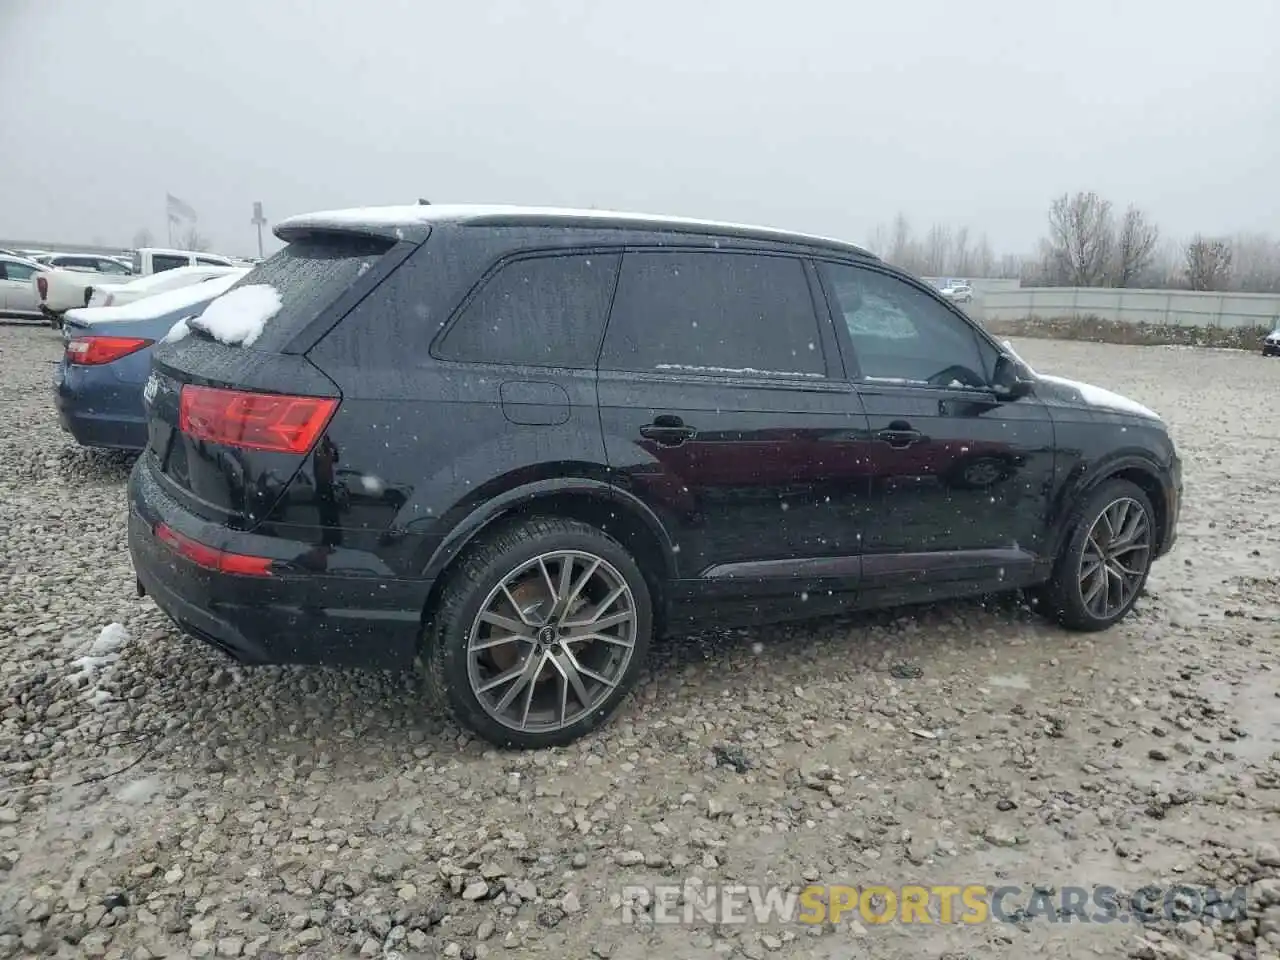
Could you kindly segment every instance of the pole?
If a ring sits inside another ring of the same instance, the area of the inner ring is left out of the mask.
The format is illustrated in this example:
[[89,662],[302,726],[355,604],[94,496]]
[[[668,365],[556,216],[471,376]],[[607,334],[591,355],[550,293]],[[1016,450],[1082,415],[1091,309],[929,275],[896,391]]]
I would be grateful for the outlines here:
[[263,213],[262,204],[260,200],[253,203],[253,215],[251,222],[257,227],[257,232],[259,259],[263,259],[264,255],[262,232],[262,228],[267,222]]

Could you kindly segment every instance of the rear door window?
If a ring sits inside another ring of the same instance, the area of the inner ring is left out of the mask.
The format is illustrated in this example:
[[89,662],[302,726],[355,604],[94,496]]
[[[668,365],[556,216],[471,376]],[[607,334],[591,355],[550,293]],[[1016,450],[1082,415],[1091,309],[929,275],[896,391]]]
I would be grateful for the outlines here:
[[435,351],[444,360],[593,369],[616,279],[619,255],[593,253],[532,257],[506,262],[490,275],[447,330]]
[[712,251],[627,252],[624,258],[600,364],[601,369],[720,376],[825,377],[825,362],[813,298],[802,262],[794,257]]

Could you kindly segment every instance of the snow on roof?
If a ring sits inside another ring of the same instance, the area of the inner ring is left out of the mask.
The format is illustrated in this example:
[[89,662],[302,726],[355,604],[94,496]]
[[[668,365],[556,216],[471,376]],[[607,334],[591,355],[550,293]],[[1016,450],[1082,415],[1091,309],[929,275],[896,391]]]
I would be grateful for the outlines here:
[[66,316],[79,322],[92,323],[114,321],[139,321],[159,318],[175,311],[196,306],[225,293],[248,272],[241,270],[217,278],[147,297],[119,306],[79,308],[68,311]]
[[293,216],[277,223],[276,228],[284,230],[309,227],[389,227],[443,223],[459,223],[487,217],[505,217],[542,218],[550,220],[599,220],[606,223],[621,222],[660,229],[664,225],[686,228],[701,228],[709,232],[732,231],[751,231],[848,247],[853,245],[846,241],[771,227],[664,215],[605,210],[509,205],[459,204],[415,204],[329,210]]
[[250,284],[230,292],[211,303],[200,316],[189,321],[188,327],[208,332],[215,340],[228,345],[252,345],[262,333],[267,322],[281,310],[282,300],[275,288],[269,284]]

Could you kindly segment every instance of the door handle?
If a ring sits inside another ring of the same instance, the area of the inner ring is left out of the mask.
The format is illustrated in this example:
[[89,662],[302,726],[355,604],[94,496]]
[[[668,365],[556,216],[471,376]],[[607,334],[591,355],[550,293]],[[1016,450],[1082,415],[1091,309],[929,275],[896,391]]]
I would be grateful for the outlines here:
[[905,427],[892,427],[888,429],[881,430],[876,433],[876,438],[894,448],[905,448],[923,439],[923,435],[919,431]]
[[653,440],[664,446],[677,446],[696,436],[697,431],[692,427],[685,424],[679,417],[667,415],[657,416],[652,424],[645,425],[640,428],[640,434],[647,439]]

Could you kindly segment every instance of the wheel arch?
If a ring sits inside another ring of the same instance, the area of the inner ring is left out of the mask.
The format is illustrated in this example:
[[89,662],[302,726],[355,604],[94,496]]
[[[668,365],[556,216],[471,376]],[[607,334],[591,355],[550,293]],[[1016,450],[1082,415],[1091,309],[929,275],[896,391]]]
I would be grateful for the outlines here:
[[1099,463],[1091,470],[1082,473],[1070,487],[1060,506],[1055,531],[1053,557],[1057,557],[1071,532],[1067,527],[1067,520],[1077,506],[1103,483],[1116,479],[1129,481],[1138,487],[1147,495],[1155,512],[1155,551],[1157,555],[1162,552],[1168,531],[1169,514],[1171,507],[1165,473],[1157,462],[1139,454],[1124,454]]
[[452,570],[468,546],[497,525],[524,517],[549,515],[578,520],[602,530],[617,540],[631,553],[645,578],[653,601],[655,631],[659,633],[665,619],[667,584],[676,577],[675,550],[669,535],[660,520],[647,505],[628,492],[603,480],[584,477],[560,477],[525,484],[508,490],[477,507],[457,524],[428,560],[423,576],[434,581],[423,612],[424,618],[437,602]]

